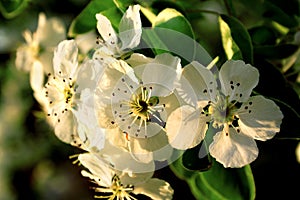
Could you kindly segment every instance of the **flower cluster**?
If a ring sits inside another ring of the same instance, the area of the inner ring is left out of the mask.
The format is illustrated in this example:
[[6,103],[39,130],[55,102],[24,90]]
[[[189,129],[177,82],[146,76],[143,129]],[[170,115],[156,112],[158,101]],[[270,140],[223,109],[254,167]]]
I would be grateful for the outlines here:
[[[206,132],[210,123],[217,131],[209,148],[209,154],[226,167],[236,168],[245,166],[257,158],[258,150],[255,140],[264,141],[271,138],[279,131],[283,116],[278,106],[272,101],[260,95],[250,96],[258,83],[259,74],[256,68],[241,61],[230,60],[224,63],[217,75],[195,60],[183,68],[179,57],[164,52],[151,58],[133,51],[141,43],[142,27],[139,4],[129,7],[122,17],[117,34],[108,18],[101,14],[96,14],[99,36],[91,57],[82,52],[76,39],[61,40],[54,50],[52,69],[36,67],[38,62],[42,67],[50,62],[39,59],[41,51],[39,45],[44,41],[53,41],[58,30],[56,25],[54,31],[50,29],[52,21],[46,22],[45,16],[41,15],[37,32],[32,38],[26,37],[28,46],[18,49],[16,63],[19,68],[30,67],[32,88],[36,99],[42,106],[57,137],[64,142],[83,149],[85,153],[78,154],[78,161],[89,171],[82,171],[82,175],[89,178],[96,184],[95,191],[101,193],[97,198],[120,199],[136,199],[135,195],[140,194],[146,195],[154,199],[172,199],[173,190],[168,182],[152,177],[157,164],[170,160],[175,149],[184,150],[197,146],[206,136]],[[43,47],[44,52],[52,45]],[[40,39],[39,35],[50,38]],[[48,34],[42,34],[45,28]]]

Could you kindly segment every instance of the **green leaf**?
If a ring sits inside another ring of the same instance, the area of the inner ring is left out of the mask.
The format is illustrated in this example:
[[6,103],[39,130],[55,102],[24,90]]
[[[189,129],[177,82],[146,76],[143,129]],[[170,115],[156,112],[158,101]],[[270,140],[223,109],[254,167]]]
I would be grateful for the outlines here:
[[119,24],[121,19],[123,15],[118,8],[114,7],[111,8],[103,11],[100,13],[107,17],[110,21],[113,27],[117,30],[118,30]]
[[[152,41],[149,46],[154,47],[158,47],[174,54],[178,56],[182,59],[182,66],[194,60],[198,61],[204,65],[206,65],[210,63],[212,59],[203,47],[199,43],[194,40],[194,34],[191,26],[187,19],[179,12],[174,9],[167,8],[160,12],[153,21],[152,27],[151,31],[155,32],[155,37],[149,35],[148,41]],[[162,51],[155,51],[156,54]]]
[[255,23],[257,23],[259,17],[265,21],[275,21],[282,25],[287,27],[290,28],[298,26],[297,17],[299,14],[299,1],[295,0],[289,0],[288,3],[284,1],[272,1],[250,0],[252,1],[246,0],[239,0],[239,3],[243,5],[244,7],[240,9],[246,9],[243,11],[248,13],[247,14],[251,13],[250,18],[256,19]]
[[242,55],[241,51],[235,42],[232,37],[230,28],[227,23],[223,21],[221,17],[219,17],[219,21],[220,27],[221,36],[223,48],[225,52],[226,56],[228,60],[233,59],[235,60],[242,59]]
[[96,20],[95,16],[97,13],[101,13],[109,9],[113,9],[115,8],[117,9],[113,1],[114,0],[100,0],[102,1],[96,0],[92,0],[81,12],[72,22],[70,26],[68,36],[73,37],[79,34],[85,33],[92,30],[96,28]]
[[181,63],[183,67],[188,63],[192,61],[197,61],[206,66],[212,61],[211,57],[203,47],[193,39],[186,35],[174,30],[162,28],[156,27],[158,28],[147,29],[143,29],[142,39],[147,42],[147,46],[142,48],[147,48],[154,49],[154,53],[157,54],[164,52],[169,52],[181,58],[182,62]]
[[[223,47],[224,46],[224,42],[228,42],[230,43],[230,38],[229,36],[231,35],[233,41],[231,46],[233,49],[232,48],[233,55],[231,56],[237,55],[237,57],[240,56],[236,53],[238,52],[237,48],[239,49],[242,55],[242,59],[246,62],[252,64],[253,62],[253,48],[251,38],[248,32],[241,22],[235,18],[225,15],[221,14],[219,19],[220,23],[221,27],[220,25],[221,32],[224,32],[225,40],[223,43]],[[224,23],[225,23],[229,26],[230,32],[229,31],[227,27],[226,27]],[[225,46],[229,44],[225,43],[224,49],[229,47]],[[234,44],[234,42],[238,46],[236,47]],[[223,27],[226,30],[222,30]]]
[[133,0],[113,0],[114,3],[119,10],[120,8],[120,11],[124,14],[130,5],[134,5],[135,3],[135,1]]
[[176,176],[181,179],[187,181],[190,179],[196,174],[195,171],[192,171],[185,168],[182,164],[182,157],[179,157],[178,154],[182,154],[183,152],[178,150],[177,152],[176,149],[174,154],[176,154],[175,157],[178,158],[178,157],[180,158],[174,161],[171,159],[173,162],[169,164],[170,169],[171,169]]
[[256,26],[258,27],[251,28],[249,31],[250,34],[254,45],[272,45],[276,43],[276,35],[274,31],[270,28],[266,26]]
[[[265,1],[264,4],[264,11],[263,16],[266,17],[270,18],[275,21],[282,25],[290,28],[293,27],[297,26],[298,24],[297,20],[293,17],[295,16],[290,16],[287,14],[291,11],[289,9],[289,12],[285,12],[280,8],[274,4],[270,3],[272,2]],[[289,1],[288,5],[290,3]]]
[[164,53],[169,52],[169,50],[168,48],[162,40],[158,35],[156,32],[158,32],[154,29],[143,29],[142,34],[142,39],[146,44],[146,48],[148,48],[152,49],[153,53],[156,55]]
[[251,200],[255,199],[255,185],[253,175],[250,166],[248,165],[242,168],[225,168],[220,164],[214,160],[213,165],[211,169],[205,172],[200,172],[192,177],[188,182],[192,192],[197,199],[203,199],[212,200],[210,199],[219,200],[229,199],[242,200]]
[[182,158],[182,163],[184,167],[190,170],[205,171],[211,169],[212,165],[212,159],[210,155],[209,154],[208,145],[212,143],[213,139],[213,137],[218,130],[212,127],[212,125],[209,125],[208,130],[207,128],[206,134],[204,139],[200,144],[193,148],[189,149],[188,149],[183,153]]
[[159,27],[171,29],[175,31],[177,31],[187,35],[191,37],[192,38],[194,38],[194,34],[191,26],[189,22],[181,13],[174,9],[168,8],[166,8],[158,14],[153,24],[151,25],[154,27]]
[[299,48],[297,45],[291,44],[281,44],[277,45],[270,45],[258,46],[254,47],[254,53],[258,56],[265,57],[263,58],[270,59],[277,59],[275,60],[286,58],[290,56],[295,53],[298,49]]
[[182,157],[182,163],[184,167],[190,170],[205,171],[209,170],[211,168],[212,164],[211,158],[208,152],[207,146],[206,145],[204,141],[203,140],[200,144],[193,148],[189,149],[187,149],[184,153]]
[[150,8],[148,8],[141,6],[141,11],[144,15],[149,21],[152,25],[154,23],[156,19],[156,15],[154,14]]
[[22,12],[28,5],[28,0],[0,0],[0,11],[3,16],[8,19],[9,19],[13,18],[22,13]]

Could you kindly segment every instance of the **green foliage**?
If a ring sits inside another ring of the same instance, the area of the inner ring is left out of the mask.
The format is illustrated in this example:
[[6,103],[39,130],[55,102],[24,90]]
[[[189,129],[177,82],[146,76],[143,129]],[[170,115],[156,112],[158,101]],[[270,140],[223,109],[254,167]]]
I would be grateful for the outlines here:
[[211,60],[210,56],[199,43],[195,42],[193,30],[191,25],[187,19],[179,12],[173,9],[168,8],[163,10],[156,15],[150,10],[145,8],[142,11],[148,18],[152,23],[152,29],[143,29],[143,35],[146,37],[143,37],[148,45],[153,48],[155,54],[159,54],[167,51],[172,53],[180,57],[183,62],[183,66],[189,62],[196,60],[205,65],[209,64]]
[[96,20],[95,16],[97,13],[101,13],[110,19],[115,27],[119,27],[117,25],[120,19],[121,19],[122,13],[117,12],[119,11],[119,10],[114,3],[113,0],[92,0],[81,12],[72,22],[70,26],[68,35],[71,37],[74,37],[78,34],[82,34],[92,30],[96,29]]
[[14,18],[15,17],[20,14],[25,10],[28,5],[28,0],[0,0],[0,11],[3,16],[8,19]]
[[251,200],[255,199],[255,188],[254,181],[251,169],[249,165],[239,169],[226,169],[221,166],[218,162],[214,162],[212,169],[206,172],[200,172],[196,175],[193,178],[190,182],[190,186],[193,193],[198,199],[213,199],[217,200],[230,199],[239,199],[244,200],[248,199]]
[[228,59],[241,59],[248,63],[253,63],[253,48],[250,36],[248,32],[241,22],[234,18],[226,15],[220,15],[219,21],[220,23],[220,29],[222,37],[223,47],[226,53]]
[[225,21],[224,22],[220,16],[219,18],[220,27],[222,42],[223,46],[226,56],[228,60],[232,59],[234,60],[241,59],[243,58],[240,49],[232,37],[231,31],[229,26],[228,25]]
[[[259,71],[260,76],[259,84],[254,90],[253,95],[262,95],[274,101],[280,108],[284,116],[279,133],[275,136],[274,140],[300,140],[300,131],[297,125],[300,124],[300,63],[300,52],[299,48],[300,42],[296,37],[300,27],[300,3],[296,0],[285,1],[281,0],[226,0],[222,1],[216,0],[205,1],[193,0],[151,0],[147,1],[121,0],[91,0],[70,23],[68,34],[70,38],[96,29],[96,14],[101,13],[109,19],[116,31],[123,14],[130,5],[140,3],[143,28],[141,47],[147,47],[138,50],[143,53],[150,49],[152,55],[168,52],[180,57],[183,65],[195,60],[206,66],[212,61],[211,55],[220,57],[218,67],[227,59],[240,59],[255,66]],[[196,147],[181,153],[181,157],[170,165],[173,173],[188,184],[195,198],[211,200],[235,199],[250,200],[255,199],[257,188],[255,184],[253,171],[249,165],[238,169],[225,168],[209,155],[203,143],[209,144],[214,134],[209,128],[205,141]],[[16,143],[5,142],[7,149],[13,151],[13,144],[19,152],[24,152],[29,155],[16,160],[18,167],[29,165],[46,155],[48,150],[54,151],[52,147],[43,140],[44,145],[40,151],[35,150],[41,146],[35,147],[30,141],[24,140],[23,131],[19,141],[17,136],[11,135]],[[3,18],[9,20],[22,14],[30,4],[28,0],[0,0],[0,11]],[[4,95],[6,88],[4,79],[10,80],[12,75],[1,69],[0,74],[1,79],[0,102],[7,101]],[[18,119],[16,130],[10,131],[10,133],[17,133],[21,126],[22,119]],[[27,110],[23,111],[19,116],[26,119]],[[206,151],[206,156],[199,157],[200,151]],[[30,147],[28,152],[26,146],[21,146],[20,140]],[[30,102],[22,101],[32,106],[31,98]],[[40,5],[33,0],[35,6]],[[289,173],[280,171],[277,173]],[[16,128],[12,126],[8,128]]]
[[248,165],[242,168],[235,169],[225,168],[220,164],[213,159],[212,166],[208,171],[201,172],[197,171],[191,171],[185,168],[181,163],[179,159],[171,165],[171,168],[176,175],[180,178],[185,180],[189,185],[194,196],[198,199],[204,199],[211,200],[209,199],[219,200],[232,199],[251,200],[255,199],[255,194],[256,192],[253,175],[252,174],[251,167]]

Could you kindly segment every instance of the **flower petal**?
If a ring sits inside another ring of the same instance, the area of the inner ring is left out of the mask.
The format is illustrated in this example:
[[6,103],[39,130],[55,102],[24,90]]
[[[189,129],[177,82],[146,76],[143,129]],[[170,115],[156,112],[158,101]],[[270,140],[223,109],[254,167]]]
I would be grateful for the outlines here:
[[31,70],[30,71],[30,84],[33,91],[38,91],[42,90],[42,89],[44,85],[44,75],[43,66],[39,61],[35,61],[32,66]]
[[146,65],[136,66],[134,70],[137,76],[138,77],[142,80],[143,84],[147,86],[152,86],[153,90],[152,91],[152,96],[166,96],[172,93],[175,88],[175,81],[178,80],[180,71],[181,69],[180,59],[177,57],[172,56],[171,54],[165,53],[164,54],[160,54],[156,56],[153,62],[147,63]]
[[258,149],[255,140],[249,137],[242,134],[237,133],[234,128],[229,128],[228,133],[224,130],[216,134],[213,138],[213,142],[210,144],[209,149],[210,154],[219,162],[223,164],[224,167],[239,168],[244,166],[250,163],[256,159],[258,155]]
[[133,173],[147,173],[145,174],[152,173],[148,176],[149,178],[153,175],[153,171],[156,169],[155,168],[154,162],[150,162],[146,163],[139,162],[134,159],[129,152],[123,150],[123,149],[116,147],[113,146],[108,143],[107,142],[104,151],[99,152],[101,153],[108,152],[105,154],[107,159],[109,159],[110,163],[114,166],[111,166],[116,170],[121,171],[119,172],[124,172],[132,174]]
[[48,19],[47,21],[46,16],[43,12],[39,14],[38,26],[35,34],[34,35],[34,40],[38,41],[38,42],[42,48],[47,48],[56,46],[58,43],[66,38],[66,30],[63,22],[58,18],[53,17]]
[[136,194],[142,194],[147,196],[151,198],[151,199],[160,200],[171,200],[173,196],[174,191],[170,185],[170,184],[163,180],[158,179],[156,178],[152,178],[146,182],[139,184],[135,185],[135,187],[133,193]]
[[217,85],[215,78],[212,72],[205,67],[199,63],[195,61],[194,61],[189,64],[183,68],[182,75],[179,82],[179,87],[177,87],[177,90],[179,94],[186,102],[187,103],[191,105],[196,106],[198,101],[206,100],[210,100],[214,101],[216,97],[216,93]]
[[92,91],[94,91],[97,85],[99,76],[102,74],[105,68],[104,67],[101,63],[95,60],[88,60],[81,65],[78,72],[76,83],[78,86],[77,91],[79,92],[84,89],[87,88],[88,88]]
[[117,46],[118,39],[116,33],[111,24],[111,23],[108,18],[103,15],[99,13],[100,14],[96,14],[97,24],[97,29],[102,38],[105,42],[106,45],[112,47],[112,49]]
[[129,140],[129,147],[130,151],[135,159],[141,162],[145,162],[145,163],[149,162],[153,160],[157,160],[161,161],[166,160],[170,157],[172,153],[172,149],[169,144],[168,139],[164,131],[162,130],[161,132],[152,137],[148,138],[136,138],[130,137]]
[[299,164],[300,164],[300,142],[299,142],[295,150],[296,158]]
[[[105,68],[99,79],[96,90],[96,94],[97,99],[109,104],[112,103],[118,103],[120,99],[126,98],[130,94],[128,86],[132,85],[136,88],[139,83],[139,82],[135,76],[134,73],[133,69],[125,62],[121,60],[116,60],[115,58],[115,61],[109,65],[105,67]],[[113,99],[112,98],[114,92],[118,92],[119,90],[118,95],[114,95],[117,97]],[[116,100],[112,102],[111,103],[112,100]],[[124,91],[126,90],[127,92]]]
[[237,111],[239,119],[238,123],[240,127],[242,133],[254,139],[264,141],[273,137],[276,133],[280,131],[280,127],[283,117],[283,116],[278,106],[271,100],[265,98],[261,95],[250,97],[248,101],[244,103],[238,111]]
[[106,140],[112,145],[119,148],[128,150],[128,138],[125,133],[124,133],[117,127],[118,128],[106,129]]
[[175,148],[182,150],[186,150],[186,149],[194,147],[200,143],[204,139],[207,128],[207,122],[209,121],[205,116],[201,116],[200,110],[187,105],[185,105],[178,108],[173,112],[171,114],[168,118],[166,125],[166,129],[170,144]]
[[91,153],[83,153],[78,156],[78,159],[82,165],[88,169],[91,173],[99,178],[99,179],[97,182],[101,184],[101,186],[108,187],[110,187],[112,178],[114,176],[115,172],[107,166],[107,164],[100,159],[98,157]]
[[78,125],[76,120],[75,117],[71,111],[69,111],[61,115],[60,122],[57,122],[55,118],[52,121],[54,128],[55,135],[62,141],[64,142],[72,145],[75,146],[81,145],[82,142],[77,134],[77,125]]
[[95,49],[96,45],[95,43],[95,39],[97,36],[97,35],[94,29],[90,31],[85,33],[79,34],[75,37],[75,40],[81,53],[89,55],[88,54],[90,50]]
[[153,62],[154,59],[149,57],[146,57],[145,55],[137,53],[132,53],[134,54],[131,54],[130,58],[125,61],[132,67],[134,67],[144,65],[148,63]]
[[76,42],[73,40],[65,40],[61,42],[60,42],[54,52],[53,64],[54,66],[54,72],[56,76],[60,76],[64,78],[77,78],[73,76],[75,76],[77,71],[78,62],[77,58],[78,54],[78,50]]
[[[37,49],[36,45],[30,44],[24,44],[17,48],[16,52],[16,56],[15,63],[17,69],[22,70],[28,72],[30,71],[33,64],[36,59],[35,57],[37,53]],[[28,33],[29,34],[28,32],[24,32],[24,33]]]
[[230,96],[229,101],[237,100],[239,102],[244,102],[248,100],[253,89],[254,88],[255,88],[258,83],[259,79],[259,73],[257,69],[249,64],[245,64],[243,61],[239,60],[235,61],[233,60],[229,60],[224,63],[221,68],[219,73],[219,77],[221,84],[221,89],[225,96]]
[[114,117],[112,112],[112,108],[110,104],[106,104],[101,102],[102,101],[97,101],[97,99],[96,98],[95,106],[95,110],[98,123],[100,127],[105,128],[114,128],[118,125],[114,123]]
[[82,148],[88,151],[93,151],[97,152],[102,149],[104,145],[105,137],[104,130],[99,127],[97,121],[97,119],[95,115],[93,103],[93,92],[90,91],[89,88],[87,88],[81,92],[81,100],[77,107],[77,108],[78,109],[73,111],[75,116],[76,116],[78,124],[78,134],[83,144],[81,147]]
[[139,12],[140,11],[140,7],[139,5],[135,5],[133,6],[129,6],[129,7],[123,16],[120,22],[119,27],[119,37],[122,43],[121,50],[131,49],[137,46],[140,42],[140,40],[142,32],[142,27],[141,20]]
[[[120,177],[121,181],[123,185],[134,185],[134,186],[148,181],[150,180],[154,173],[154,165],[152,161],[151,165],[153,165],[153,171],[146,172],[142,173],[138,172],[136,173],[125,172],[127,173],[122,173],[122,175]],[[135,164],[138,162],[136,161],[132,162]],[[144,163],[143,165],[145,165]],[[147,165],[149,165],[148,163]]]
[[52,51],[45,51],[41,52],[39,56],[39,60],[42,64],[44,69],[44,74],[53,74],[54,71],[53,66],[53,57],[54,57],[53,53],[53,49],[50,50]]

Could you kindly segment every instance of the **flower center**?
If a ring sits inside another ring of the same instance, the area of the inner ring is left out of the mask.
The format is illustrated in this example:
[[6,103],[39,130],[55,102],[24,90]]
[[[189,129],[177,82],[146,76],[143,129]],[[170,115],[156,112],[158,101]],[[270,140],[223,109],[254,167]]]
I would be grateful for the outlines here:
[[106,193],[112,193],[111,195],[99,196],[95,196],[95,198],[106,199],[118,199],[137,200],[136,198],[129,194],[134,190],[134,186],[132,185],[123,185],[121,182],[120,178],[115,174],[112,179],[112,184],[110,187],[104,188],[96,188],[96,191]]
[[152,87],[151,88],[150,86],[148,91],[146,87],[144,87],[140,89],[142,92],[138,94],[132,94],[132,97],[130,101],[129,102],[131,114],[134,117],[138,117],[138,119],[149,121],[152,113],[154,113],[151,111],[156,111],[154,107],[158,104],[159,100],[159,98],[155,96],[150,96],[149,93],[151,93]]
[[57,118],[57,122],[60,122],[61,114],[63,114],[74,107],[75,105],[73,104],[75,97],[76,88],[75,87],[75,82],[71,79],[73,78],[65,78],[53,76],[50,74],[48,74],[49,77],[48,82],[45,86],[45,95],[48,99],[49,103],[49,109],[48,116],[51,116]]
[[226,123],[226,124],[230,124],[234,123],[235,119],[236,119],[235,115],[237,110],[237,106],[235,102],[229,102],[228,99],[230,97],[226,97],[222,95],[219,95],[216,103],[211,103],[208,110],[209,114],[211,114],[212,118],[214,122],[213,125],[215,128],[219,128]]
[[111,187],[113,191],[113,193],[118,194],[122,194],[122,193],[124,194],[132,192],[134,190],[134,186],[132,185],[126,185],[124,186],[121,182],[119,177],[115,174],[112,179],[112,185]]
[[157,134],[165,125],[165,121],[162,116],[164,109],[165,105],[159,105],[159,97],[152,95],[153,86],[144,86],[141,82],[140,86],[133,90],[135,87],[127,84],[125,79],[123,77],[122,83],[126,85],[126,90],[121,89],[121,87],[116,87],[112,94],[112,100],[118,99],[117,104],[113,104],[112,110],[113,108],[114,120],[110,123],[114,124],[116,121],[122,131],[130,136],[134,137],[143,138],[151,137]]

